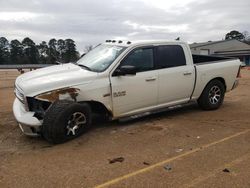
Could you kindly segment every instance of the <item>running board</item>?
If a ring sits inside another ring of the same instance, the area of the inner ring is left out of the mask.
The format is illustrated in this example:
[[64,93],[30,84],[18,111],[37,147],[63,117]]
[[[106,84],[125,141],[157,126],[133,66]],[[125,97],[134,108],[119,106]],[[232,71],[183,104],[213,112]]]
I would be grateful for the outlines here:
[[167,107],[154,110],[141,113],[134,115],[123,117],[118,119],[119,122],[124,122],[136,119],[150,115],[155,114],[162,112],[170,111],[176,109],[186,106],[188,106],[192,104],[195,104],[191,102],[183,104]]

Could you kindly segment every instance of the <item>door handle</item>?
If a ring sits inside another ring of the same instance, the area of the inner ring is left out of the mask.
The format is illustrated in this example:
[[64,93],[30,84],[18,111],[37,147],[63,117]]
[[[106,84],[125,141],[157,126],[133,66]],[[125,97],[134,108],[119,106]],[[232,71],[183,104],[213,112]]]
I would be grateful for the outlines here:
[[184,76],[191,75],[193,73],[191,72],[184,72],[183,74]]
[[151,77],[146,79],[147,83],[149,81],[155,81],[156,79],[156,77]]

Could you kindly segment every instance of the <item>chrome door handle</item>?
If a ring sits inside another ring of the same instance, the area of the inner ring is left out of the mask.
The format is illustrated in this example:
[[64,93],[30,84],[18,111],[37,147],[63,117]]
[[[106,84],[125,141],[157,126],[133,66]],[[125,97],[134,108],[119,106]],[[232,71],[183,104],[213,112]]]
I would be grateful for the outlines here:
[[191,75],[193,73],[191,72],[184,72],[183,74],[184,76]]
[[150,77],[152,78],[148,78],[146,79],[147,83],[149,81],[155,81],[156,79],[156,77]]

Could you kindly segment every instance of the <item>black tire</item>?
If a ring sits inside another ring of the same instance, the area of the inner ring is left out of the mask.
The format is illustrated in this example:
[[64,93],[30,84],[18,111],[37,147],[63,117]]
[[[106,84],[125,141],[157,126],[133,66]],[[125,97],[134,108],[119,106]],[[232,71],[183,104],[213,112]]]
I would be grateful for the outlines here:
[[[203,91],[201,95],[198,100],[198,103],[200,107],[204,110],[215,110],[219,108],[222,104],[224,99],[225,91],[225,87],[223,83],[221,81],[217,80],[213,80],[209,82]],[[218,96],[219,95],[221,96]]]
[[[75,138],[79,136],[85,132],[90,128],[91,124],[91,109],[89,105],[85,103],[84,104],[80,104],[75,102],[67,101],[56,101],[48,110],[45,115],[42,127],[42,135],[47,141],[51,143],[56,144],[62,143]],[[78,119],[77,123],[76,124],[76,119]],[[77,124],[79,123],[79,120],[81,124]]]

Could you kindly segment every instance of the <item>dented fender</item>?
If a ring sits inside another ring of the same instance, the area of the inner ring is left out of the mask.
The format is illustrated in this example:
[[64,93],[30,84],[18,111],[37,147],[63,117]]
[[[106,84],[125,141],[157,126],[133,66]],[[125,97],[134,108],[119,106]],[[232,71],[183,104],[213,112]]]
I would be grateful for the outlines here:
[[58,100],[64,100],[77,101],[77,98],[79,94],[80,89],[76,88],[66,87],[68,88],[64,88],[58,89],[44,93],[38,95],[34,97],[36,98],[36,99],[50,102],[54,102]]

